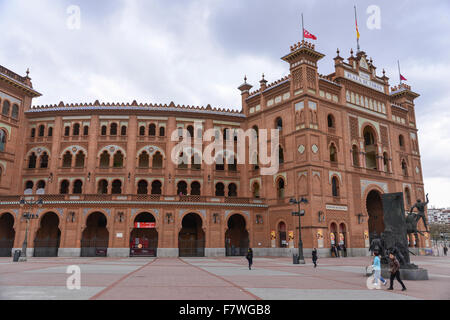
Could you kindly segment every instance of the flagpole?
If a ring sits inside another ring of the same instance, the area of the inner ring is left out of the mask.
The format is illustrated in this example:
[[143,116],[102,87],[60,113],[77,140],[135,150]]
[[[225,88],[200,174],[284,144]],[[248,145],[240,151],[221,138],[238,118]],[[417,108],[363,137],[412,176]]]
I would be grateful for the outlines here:
[[356,5],[354,6],[355,14],[355,19],[357,31],[357,52],[361,51],[360,50],[359,38],[358,35],[359,31],[357,23],[357,16]]
[[398,61],[398,68],[399,74],[400,84],[402,84],[402,82],[401,73],[399,59]]
[[303,13],[301,14],[302,18],[302,39],[304,42],[304,22]]

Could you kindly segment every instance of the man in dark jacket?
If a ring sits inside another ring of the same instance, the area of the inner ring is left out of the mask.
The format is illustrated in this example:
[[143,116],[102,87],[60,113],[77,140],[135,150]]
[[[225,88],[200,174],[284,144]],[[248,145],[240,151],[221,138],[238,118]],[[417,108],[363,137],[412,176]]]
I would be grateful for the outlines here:
[[394,280],[395,278],[400,283],[402,287],[402,291],[406,291],[406,288],[400,277],[400,273],[399,268],[400,270],[400,264],[399,262],[392,252],[389,255],[390,260],[389,258],[390,274],[390,286],[387,290],[393,290],[393,286]]
[[251,248],[249,248],[248,251],[246,258],[247,258],[249,265],[249,270],[251,270],[251,267],[253,263],[253,252]]
[[312,252],[312,260],[314,264],[314,268],[318,267],[317,266],[317,262],[318,258],[317,254],[317,250],[315,247]]

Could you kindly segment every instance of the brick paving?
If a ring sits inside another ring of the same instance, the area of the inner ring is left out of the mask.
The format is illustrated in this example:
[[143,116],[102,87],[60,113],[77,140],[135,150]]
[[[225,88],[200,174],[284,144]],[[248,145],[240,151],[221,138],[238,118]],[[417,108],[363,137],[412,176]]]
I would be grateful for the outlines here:
[[[248,270],[247,263],[243,257],[223,257],[219,258],[91,258],[30,258],[26,263],[13,263],[11,258],[0,258],[0,300],[206,300],[336,300],[372,300],[385,299],[394,300],[425,299],[450,300],[450,257],[413,257],[413,262],[428,270],[430,281],[405,281],[408,291],[402,292],[397,282],[393,292],[386,291],[384,286],[382,290],[369,290],[366,285],[365,266],[369,264],[370,257],[348,258],[328,258],[320,259],[318,268],[314,269],[309,260],[306,265],[292,265],[292,258],[255,258],[253,270]],[[70,274],[66,273],[67,266],[78,265],[81,271],[81,290],[68,290],[66,284]]]

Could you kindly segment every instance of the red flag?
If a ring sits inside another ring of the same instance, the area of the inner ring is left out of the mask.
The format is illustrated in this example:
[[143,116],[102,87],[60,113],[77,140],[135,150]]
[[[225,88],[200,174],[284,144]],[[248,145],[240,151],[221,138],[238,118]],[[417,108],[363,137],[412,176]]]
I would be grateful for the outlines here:
[[403,81],[407,81],[407,79],[400,74],[400,79]]
[[304,37],[307,38],[315,40],[317,40],[317,37],[310,33],[305,29],[304,30]]

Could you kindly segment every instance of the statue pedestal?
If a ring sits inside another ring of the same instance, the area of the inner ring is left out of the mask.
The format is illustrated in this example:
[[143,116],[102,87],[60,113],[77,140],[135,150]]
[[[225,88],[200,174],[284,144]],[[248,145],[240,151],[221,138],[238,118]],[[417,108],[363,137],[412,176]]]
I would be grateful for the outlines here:
[[[401,267],[400,272],[400,278],[403,280],[416,281],[420,281],[429,280],[428,274],[427,270],[422,268],[414,269],[402,269]],[[388,281],[389,281],[390,275],[389,269],[382,268],[382,277]]]

